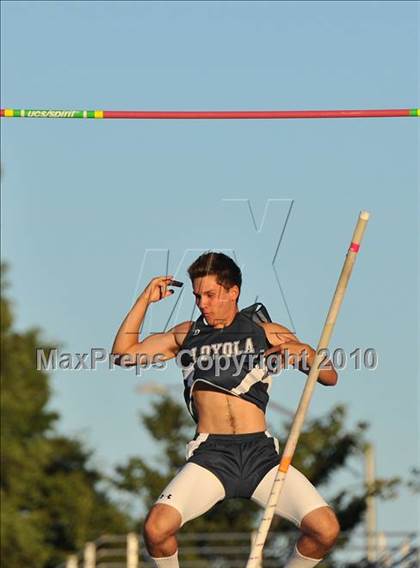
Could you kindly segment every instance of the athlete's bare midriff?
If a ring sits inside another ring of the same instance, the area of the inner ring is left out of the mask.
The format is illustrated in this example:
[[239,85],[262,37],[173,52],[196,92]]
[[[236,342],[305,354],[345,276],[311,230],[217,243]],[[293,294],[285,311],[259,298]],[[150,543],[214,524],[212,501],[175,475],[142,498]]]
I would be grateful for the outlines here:
[[265,431],[266,429],[265,413],[255,405],[236,396],[232,395],[213,389],[207,385],[198,383],[195,386],[193,395],[196,409],[198,414],[198,432],[217,434],[241,434]]

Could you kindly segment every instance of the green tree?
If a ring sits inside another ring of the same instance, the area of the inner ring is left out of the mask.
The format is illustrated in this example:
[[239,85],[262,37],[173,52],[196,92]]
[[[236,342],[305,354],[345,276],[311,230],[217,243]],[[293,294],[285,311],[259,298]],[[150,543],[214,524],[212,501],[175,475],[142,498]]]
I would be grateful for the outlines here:
[[[153,402],[150,413],[142,415],[141,421],[160,449],[156,463],[151,463],[140,457],[131,457],[126,464],[117,467],[114,482],[117,488],[140,497],[146,508],[150,508],[161,491],[185,462],[185,444],[193,437],[194,431],[192,422],[182,406],[168,396],[163,396]],[[367,425],[359,422],[352,430],[346,428],[346,412],[344,406],[336,406],[326,416],[308,421],[302,433],[293,463],[301,471],[318,487],[326,486],[345,465],[351,456],[361,455],[365,444],[364,437]],[[238,499],[225,501],[217,505],[206,514],[185,525],[185,532],[198,533],[218,532],[223,533],[245,532],[249,533],[256,528],[261,509],[251,501]],[[339,519],[344,534],[338,546],[344,546],[353,531],[362,521],[365,509],[366,491],[361,482],[356,488],[341,490],[330,501]],[[268,547],[279,550],[276,554],[279,561],[297,537],[297,530],[289,523],[275,517],[272,526],[272,536],[267,543]],[[374,489],[375,494],[390,497],[399,479],[378,480]],[[181,559],[193,560],[207,557],[200,549],[206,542],[196,541],[196,550],[182,555]],[[290,423],[285,423],[281,432],[275,433],[279,440],[284,442],[290,429]],[[337,566],[332,557],[319,566],[325,568]],[[144,519],[138,521],[137,530],[141,531]],[[227,566],[220,555],[220,566]],[[273,533],[282,534],[280,538]]]
[[54,430],[59,415],[47,408],[51,393],[48,374],[36,369],[36,348],[50,349],[40,341],[40,329],[32,329],[19,333],[13,329],[13,317],[10,301],[4,296],[2,284],[1,313],[1,434],[1,563],[8,568],[51,568],[62,562],[67,554],[82,548],[86,541],[95,539],[103,532],[124,532],[130,528],[130,518],[110,500],[104,488],[106,477],[91,465],[93,453],[79,440],[57,435]]

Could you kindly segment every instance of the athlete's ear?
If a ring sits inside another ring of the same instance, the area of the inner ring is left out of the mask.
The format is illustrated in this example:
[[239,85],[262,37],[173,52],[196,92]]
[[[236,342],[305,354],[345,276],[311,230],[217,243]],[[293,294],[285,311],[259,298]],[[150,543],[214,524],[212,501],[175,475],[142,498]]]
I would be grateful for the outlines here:
[[229,290],[229,294],[232,300],[237,301],[239,297],[240,291],[239,287],[237,285],[233,285]]

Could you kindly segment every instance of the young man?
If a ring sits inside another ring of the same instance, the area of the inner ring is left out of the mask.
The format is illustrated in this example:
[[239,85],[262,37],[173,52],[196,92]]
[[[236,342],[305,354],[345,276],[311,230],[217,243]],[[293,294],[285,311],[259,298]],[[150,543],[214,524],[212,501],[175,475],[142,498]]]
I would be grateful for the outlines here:
[[[263,305],[259,303],[239,311],[238,302],[242,281],[241,271],[232,259],[222,253],[210,252],[200,256],[188,269],[196,302],[201,314],[197,321],[186,321],[163,333],[154,334],[141,341],[133,341],[133,333],[138,331],[144,319],[148,306],[171,295],[172,276],[154,278],[140,296],[123,322],[116,336],[112,351],[121,358],[121,364],[147,363],[153,360],[163,361],[176,357],[183,367],[186,404],[197,425],[196,437],[187,445],[187,462],[162,493],[148,515],[144,529],[144,535],[148,550],[158,568],[179,568],[176,532],[187,522],[203,514],[224,498],[243,497],[251,499],[264,507],[268,499],[279,464],[278,442],[266,430],[265,412],[271,378],[266,356],[276,352],[286,365],[285,357],[293,357],[303,372],[308,373],[315,354],[313,347],[303,343],[285,327],[271,321]],[[317,565],[334,544],[339,533],[339,525],[336,516],[311,483],[291,465],[275,512],[299,527],[302,533],[285,568],[311,568]],[[337,381],[336,369],[328,361],[320,372],[318,381],[324,385],[335,385]]]

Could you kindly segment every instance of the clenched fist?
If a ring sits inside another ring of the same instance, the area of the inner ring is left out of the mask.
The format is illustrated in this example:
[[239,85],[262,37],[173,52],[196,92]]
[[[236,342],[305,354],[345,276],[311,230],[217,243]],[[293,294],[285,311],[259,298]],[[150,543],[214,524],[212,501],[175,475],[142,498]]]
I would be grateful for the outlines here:
[[153,278],[142,293],[142,296],[146,297],[148,303],[152,303],[157,302],[163,299],[172,295],[174,291],[167,288],[171,283],[173,276],[169,275],[167,276],[161,276]]

